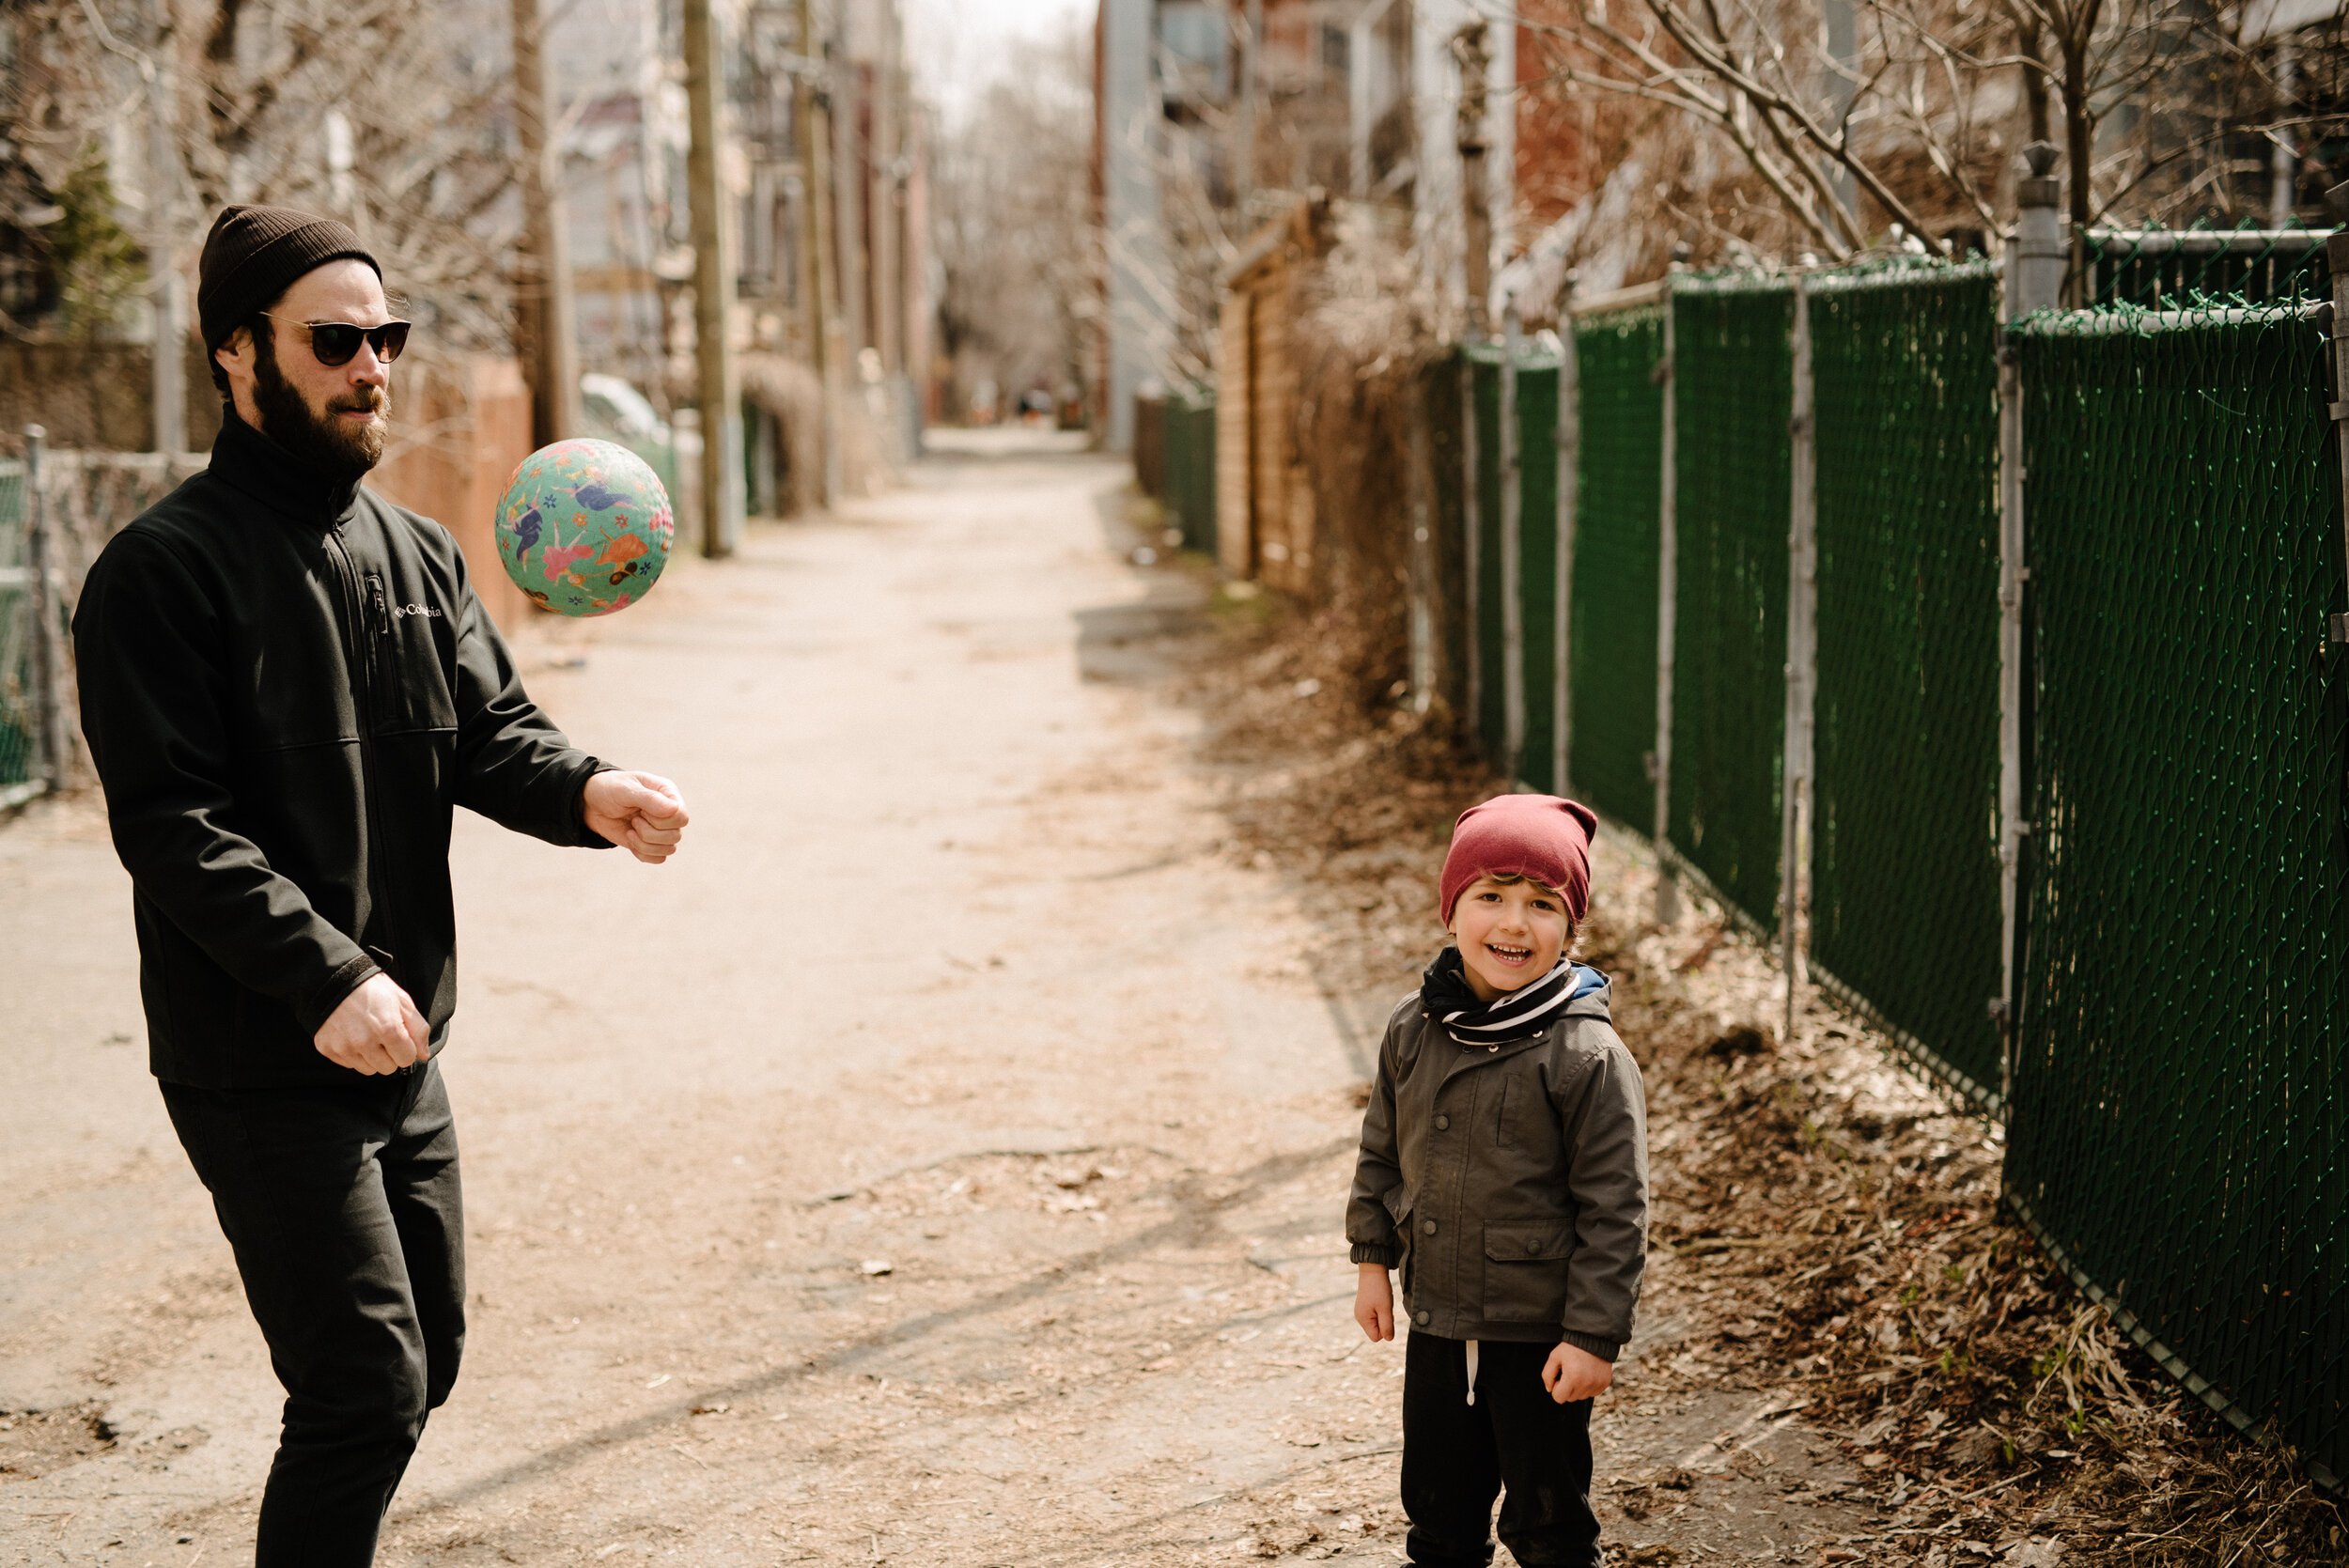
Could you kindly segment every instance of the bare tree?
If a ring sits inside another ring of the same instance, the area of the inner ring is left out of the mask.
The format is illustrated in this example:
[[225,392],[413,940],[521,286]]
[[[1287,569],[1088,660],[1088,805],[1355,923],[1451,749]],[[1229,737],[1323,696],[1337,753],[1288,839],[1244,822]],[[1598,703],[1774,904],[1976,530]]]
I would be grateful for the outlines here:
[[1092,124],[1088,48],[1075,35],[1024,51],[1017,77],[1001,76],[985,86],[940,132],[935,142],[931,224],[941,275],[939,303],[940,344],[954,366],[956,392],[965,410],[979,380],[990,380],[1012,396],[1030,388],[1081,384],[1100,309],[1094,284],[1097,240],[1089,209]]
[[279,201],[333,213],[352,223],[412,300],[432,312],[443,339],[503,347],[509,339],[511,242],[521,218],[514,197],[520,142],[510,117],[510,85],[501,8],[481,7],[480,27],[453,26],[448,7],[423,0],[277,0],[264,8],[246,0],[181,0],[193,91],[182,92],[179,135],[191,181],[208,210],[230,201]]
[[[2014,150],[2061,129],[2074,225],[2176,216],[2196,209],[2233,211],[2229,146],[2301,123],[2248,26],[2254,8],[2241,0],[2211,6],[2177,0],[2004,0],[1998,8],[1957,0],[1524,0],[1521,21],[1541,50],[1547,75],[1533,91],[1653,105],[1693,126],[1744,166],[1805,246],[1842,260],[1882,242],[1884,223],[1941,251],[1997,228]],[[1840,49],[1824,16],[1839,7],[1852,23]]]
[[54,189],[63,171],[104,151],[110,128],[126,120],[147,125],[159,100],[143,86],[163,71],[175,83],[178,118],[163,144],[178,166],[148,173],[184,182],[179,253],[149,264],[189,266],[212,211],[230,202],[280,202],[334,214],[358,228],[428,329],[425,342],[498,348],[508,342],[515,161],[501,11],[484,6],[481,27],[452,25],[451,8],[429,0],[19,0],[19,37],[39,39],[39,59],[19,62],[5,112],[8,139],[23,148],[35,178]]

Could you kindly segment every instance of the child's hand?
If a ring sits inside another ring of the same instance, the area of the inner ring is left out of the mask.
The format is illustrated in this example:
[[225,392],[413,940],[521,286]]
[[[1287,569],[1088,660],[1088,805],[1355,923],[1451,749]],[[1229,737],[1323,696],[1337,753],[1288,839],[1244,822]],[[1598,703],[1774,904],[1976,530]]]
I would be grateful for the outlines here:
[[1394,1325],[1393,1303],[1388,1271],[1383,1265],[1366,1263],[1359,1265],[1358,1292],[1353,1316],[1372,1342],[1392,1340]]
[[1575,1346],[1562,1343],[1554,1348],[1542,1372],[1543,1384],[1557,1404],[1567,1404],[1591,1399],[1610,1386],[1612,1364]]

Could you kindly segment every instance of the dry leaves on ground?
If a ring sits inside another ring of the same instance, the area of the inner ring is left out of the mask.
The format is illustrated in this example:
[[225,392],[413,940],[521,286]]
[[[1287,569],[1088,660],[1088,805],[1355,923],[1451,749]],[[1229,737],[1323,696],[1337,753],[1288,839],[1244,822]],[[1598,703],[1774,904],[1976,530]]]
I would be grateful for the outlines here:
[[[1702,906],[1670,930],[1649,922],[1654,872],[1636,845],[1603,842],[1583,955],[1613,978],[1616,1024],[1647,1074],[1655,1205],[1653,1237],[1696,1325],[1673,1346],[1666,1375],[1712,1386],[1783,1389],[1859,1466],[1875,1513],[1867,1534],[1828,1553],[1868,1562],[2133,1564],[2143,1568],[2349,1563],[2349,1512],[2311,1484],[2289,1451],[2241,1436],[2183,1390],[2062,1280],[2026,1233],[1999,1210],[2000,1131],[1955,1111],[1864,1027],[1812,995],[1788,1042],[1778,1037],[1784,982],[1766,955]],[[1331,990],[1398,991],[1432,952],[1434,881],[1453,816],[1499,787],[1444,719],[1346,698],[1363,684],[1343,666],[1360,640],[1299,613],[1228,639],[1191,674],[1191,697],[1214,717],[1208,757],[1227,768],[1236,848],[1315,882],[1338,924],[1315,970]]]

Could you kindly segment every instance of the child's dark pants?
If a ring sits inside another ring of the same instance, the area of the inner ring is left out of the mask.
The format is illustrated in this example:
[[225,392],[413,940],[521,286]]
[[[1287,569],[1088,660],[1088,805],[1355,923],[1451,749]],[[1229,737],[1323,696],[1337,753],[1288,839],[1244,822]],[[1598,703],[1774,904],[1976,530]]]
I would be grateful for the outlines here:
[[1475,1405],[1467,1404],[1466,1342],[1414,1331],[1407,1338],[1401,1497],[1411,1525],[1407,1543],[1411,1564],[1424,1568],[1484,1568],[1493,1557],[1490,1529],[1493,1499],[1505,1489],[1498,1534],[1523,1568],[1597,1568],[1599,1527],[1588,1500],[1594,1465],[1589,1437],[1590,1401],[1559,1405],[1542,1385],[1541,1371],[1554,1346],[1547,1343],[1480,1341]]
[[432,1408],[445,1401],[457,1374],[464,1332],[460,1198],[456,1137],[438,1067],[419,1070],[328,1087],[222,1091],[163,1083],[163,1095],[184,1147],[210,1194],[287,1397],[283,1434],[261,1504],[256,1561],[259,1568],[364,1568],[372,1561],[382,1518]]

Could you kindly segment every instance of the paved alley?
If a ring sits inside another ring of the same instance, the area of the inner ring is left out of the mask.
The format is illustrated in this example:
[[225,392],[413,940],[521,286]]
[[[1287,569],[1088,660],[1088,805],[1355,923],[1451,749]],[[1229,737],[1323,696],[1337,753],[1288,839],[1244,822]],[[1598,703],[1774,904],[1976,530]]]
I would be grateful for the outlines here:
[[[688,853],[665,868],[538,845],[463,817],[456,851],[465,989],[445,1066],[465,1152],[474,1308],[464,1379],[431,1426],[396,1507],[383,1561],[1034,1562],[1179,1560],[1257,1529],[1251,1496],[1386,1496],[1395,1346],[1361,1347],[1337,1223],[1361,1060],[1298,961],[1308,927],[1272,877],[1222,860],[1180,712],[1135,686],[1080,679],[1076,612],[1143,599],[1149,584],[1104,546],[1118,467],[1015,438],[932,460],[913,486],[817,524],[758,527],[735,563],[680,562],[644,607],[526,644],[532,690],[587,748],[678,779],[695,813]],[[126,884],[87,800],[0,829],[0,938],[12,955],[0,991],[16,1046],[2,1061],[0,1408],[86,1411],[86,1454],[54,1453],[48,1473],[0,1482],[0,1561],[237,1562],[273,1438],[275,1390],[220,1238],[146,1074]]]

